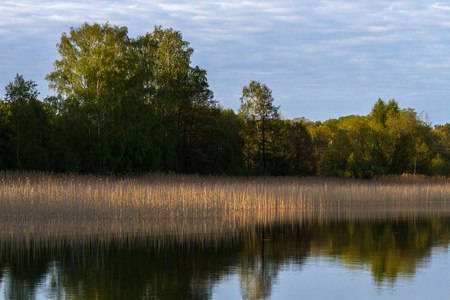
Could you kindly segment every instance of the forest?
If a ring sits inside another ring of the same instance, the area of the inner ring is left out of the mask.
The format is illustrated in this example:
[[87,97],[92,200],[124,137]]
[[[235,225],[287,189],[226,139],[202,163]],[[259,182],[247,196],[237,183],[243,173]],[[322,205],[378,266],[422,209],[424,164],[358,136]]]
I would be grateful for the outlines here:
[[60,58],[54,62],[54,71],[45,77],[57,96],[48,96],[40,101],[36,83],[18,74],[5,88],[4,98],[0,100],[0,170],[24,170],[100,174],[124,174],[131,175],[152,172],[187,174],[191,173],[246,176],[263,175],[311,175],[365,178],[389,174],[418,174],[450,176],[450,124],[432,126],[427,115],[410,108],[401,108],[395,100],[376,100],[370,113],[365,116],[352,115],[316,123],[304,118],[284,119],[269,87],[261,82],[253,81],[243,88],[238,112],[224,108],[218,103],[209,87],[206,70],[191,64],[192,49],[179,31],[158,26],[151,33],[135,38],[129,37],[127,28],[109,24],[85,23],[78,28],[71,28],[69,33],[63,33],[57,47]]

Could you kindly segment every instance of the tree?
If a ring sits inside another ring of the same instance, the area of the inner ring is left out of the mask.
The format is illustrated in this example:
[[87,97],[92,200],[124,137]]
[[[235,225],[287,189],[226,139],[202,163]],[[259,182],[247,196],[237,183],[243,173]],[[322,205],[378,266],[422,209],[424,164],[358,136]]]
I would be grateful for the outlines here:
[[293,164],[294,170],[298,173],[304,175],[312,175],[316,170],[316,160],[312,138],[307,128],[307,121],[304,119],[295,119],[291,122],[290,131],[288,137],[290,144],[291,149],[289,157]]
[[244,86],[240,100],[241,103],[239,111],[246,121],[248,123],[254,124],[256,131],[257,138],[259,146],[262,150],[262,167],[266,168],[266,132],[268,124],[271,120],[279,118],[278,109],[280,108],[273,105],[274,99],[272,95],[272,92],[266,85],[256,81],[252,81],[248,86]]
[[351,147],[347,132],[340,128],[334,132],[333,137],[331,141],[327,150],[324,155],[324,173],[328,175],[339,176],[344,176],[347,165],[348,160],[351,155]]
[[432,132],[433,140],[434,140],[432,152],[433,156],[431,163],[432,172],[435,174],[450,176],[450,124],[448,123],[444,125],[435,125],[435,128]]
[[229,175],[235,174],[236,175],[243,175],[244,165],[244,155],[243,151],[245,142],[240,133],[243,123],[242,119],[231,109],[224,109],[219,107],[219,115],[218,119],[220,131],[224,137],[225,141],[222,147],[223,171]]
[[158,121],[163,129],[163,137],[161,145],[163,156],[164,170],[169,171],[186,172],[191,163],[193,151],[192,146],[193,138],[200,138],[192,136],[197,124],[203,116],[198,115],[206,109],[214,109],[216,104],[213,98],[213,94],[209,89],[205,70],[198,67],[191,67],[190,57],[194,53],[188,42],[184,41],[181,33],[171,28],[165,29],[158,25],[152,33],[148,33],[142,38],[152,42],[155,46],[155,50],[151,54],[154,62],[153,75],[148,84],[153,87],[154,93],[150,99],[150,103],[154,107]]
[[49,82],[49,86],[65,97],[65,104],[68,109],[80,108],[81,118],[78,122],[86,122],[85,126],[87,130],[85,138],[90,141],[89,157],[85,157],[90,160],[91,170],[105,170],[107,153],[105,137],[106,137],[106,121],[113,107],[114,102],[118,103],[120,90],[127,78],[127,68],[130,64],[126,60],[130,42],[127,36],[127,28],[111,26],[107,23],[102,25],[96,23],[92,25],[85,23],[79,28],[71,28],[69,35],[63,33],[57,48],[61,58],[54,63],[55,70],[46,77]]
[[209,89],[205,70],[190,66],[190,58],[193,52],[179,31],[157,27],[152,32],[134,39],[128,37],[128,31],[126,27],[85,23],[81,28],[71,29],[69,34],[64,33],[57,47],[62,59],[55,61],[55,71],[47,76],[51,87],[63,96],[63,105],[56,104],[71,125],[65,126],[76,136],[85,138],[80,143],[86,147],[77,147],[74,152],[80,161],[89,161],[88,165],[81,168],[90,172],[125,172],[158,170],[186,172],[193,154],[192,143],[197,122],[209,113],[204,114],[205,109],[215,109],[216,104]]
[[10,131],[11,129],[8,123],[8,115],[9,113],[8,106],[5,102],[0,99],[0,169],[10,168],[9,163],[14,160],[12,153],[10,151],[10,139],[9,141],[11,135]]
[[101,25],[96,23],[92,25],[85,23],[79,28],[71,28],[69,35],[63,32],[60,43],[56,46],[62,58],[54,63],[55,71],[48,75],[49,86],[64,96],[64,113],[83,138],[86,148],[75,149],[76,156],[89,163],[84,169],[91,172],[130,171],[135,166],[144,166],[154,169],[159,168],[160,153],[155,144],[159,139],[160,127],[155,123],[154,109],[152,105],[154,60],[155,44],[147,38],[129,39],[127,27],[112,26],[108,23]]
[[271,159],[269,162],[270,173],[274,175],[290,175],[294,174],[301,175],[313,175],[316,166],[315,161],[315,153],[311,136],[308,131],[306,126],[307,120],[297,118],[293,120],[281,120],[281,119],[273,121],[272,127],[269,133],[269,138],[268,149],[271,155],[268,157]]
[[[200,134],[207,132],[202,127],[217,127],[216,120],[207,120],[217,114],[211,114],[216,108],[216,103],[213,99],[213,93],[210,91],[206,76],[206,71],[199,68],[200,67],[190,68],[187,79],[187,81],[183,84],[181,89],[183,97],[180,100],[176,108],[177,132],[176,150],[177,156],[177,171],[186,172],[189,162],[192,158],[192,150],[193,141],[198,141],[207,137]],[[213,140],[206,139],[206,145]]]
[[316,166],[318,174],[323,174],[325,169],[324,161],[325,153],[327,150],[332,138],[332,132],[329,126],[327,124],[329,123],[328,120],[326,124],[321,122],[309,123],[307,127],[308,132],[312,139],[314,151],[314,156],[316,160]]
[[39,94],[36,88],[37,86],[35,82],[31,80],[25,80],[22,75],[17,74],[13,82],[9,83],[5,88],[5,104],[2,110],[5,139],[9,146],[4,145],[5,149],[9,149],[10,157],[14,157],[15,165],[9,165],[10,168],[21,169],[48,169],[48,155],[46,148],[49,142],[50,134],[50,125],[51,113],[49,108],[43,103],[36,98]]
[[370,163],[375,174],[428,173],[431,165],[431,149],[433,142],[430,125],[427,121],[422,118],[411,108],[404,109],[400,109],[398,105],[394,100],[390,100],[386,105],[380,98],[372,109],[372,113],[368,117],[368,122],[370,129],[370,133],[367,140],[370,151]]
[[386,122],[388,117],[390,116],[394,116],[399,113],[400,109],[397,102],[393,99],[390,99],[387,104],[382,100],[379,98],[372,108],[371,115],[372,119],[373,119],[377,122],[384,125]]
[[390,173],[390,157],[392,157],[393,145],[392,135],[388,133],[388,120],[392,126],[394,120],[397,120],[399,115],[400,110],[396,101],[392,99],[387,103],[380,99],[378,99],[373,108],[370,115],[368,116],[369,120],[369,125],[372,131],[369,140],[371,152],[371,158],[373,167],[375,173],[382,174]]
[[143,38],[151,42],[155,47],[151,54],[154,65],[152,71],[153,75],[147,83],[153,87],[154,93],[151,98],[150,102],[155,111],[158,122],[163,130],[161,144],[163,167],[165,171],[176,171],[180,170],[179,161],[180,144],[179,141],[180,119],[186,103],[189,103],[189,98],[186,94],[186,84],[189,80],[190,66],[190,58],[193,52],[188,42],[183,40],[181,32],[171,29],[173,28],[164,29],[160,26],[156,26],[152,33],[147,33]]
[[366,116],[348,116],[340,119],[340,128],[345,130],[349,139],[351,152],[347,162],[346,172],[346,176],[357,178],[369,178],[373,176],[371,161],[370,147],[369,145],[371,130]]

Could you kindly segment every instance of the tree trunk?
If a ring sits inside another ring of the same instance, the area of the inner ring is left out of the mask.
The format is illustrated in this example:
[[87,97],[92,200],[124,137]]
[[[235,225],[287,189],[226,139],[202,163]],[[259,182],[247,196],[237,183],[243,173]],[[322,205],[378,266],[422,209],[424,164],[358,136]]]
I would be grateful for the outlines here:
[[262,118],[262,151],[263,169],[267,168],[266,167],[266,158],[265,135],[265,118]]

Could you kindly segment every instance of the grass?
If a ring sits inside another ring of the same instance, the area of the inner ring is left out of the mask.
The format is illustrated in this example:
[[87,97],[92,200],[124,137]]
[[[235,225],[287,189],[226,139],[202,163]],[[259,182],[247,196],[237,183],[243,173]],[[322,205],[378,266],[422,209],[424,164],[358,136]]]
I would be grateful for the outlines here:
[[336,217],[357,218],[376,218],[394,214],[398,216],[435,213],[448,214],[450,210],[450,178],[415,176],[400,176],[382,177],[375,180],[360,180],[329,178],[268,177],[250,178],[222,177],[205,177],[193,175],[171,175],[151,174],[133,178],[87,176],[83,175],[1,171],[0,176],[0,232],[3,237],[36,237],[52,239],[64,236],[78,238],[90,235],[149,235],[172,234],[179,236],[213,234],[218,235],[249,226],[279,222],[296,221],[307,218],[332,218]]

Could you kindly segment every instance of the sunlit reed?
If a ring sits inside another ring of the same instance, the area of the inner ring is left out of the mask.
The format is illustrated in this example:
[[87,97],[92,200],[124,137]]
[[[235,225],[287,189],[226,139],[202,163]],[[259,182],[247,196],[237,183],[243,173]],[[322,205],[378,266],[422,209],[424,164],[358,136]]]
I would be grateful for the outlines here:
[[385,177],[374,180],[359,180],[311,177],[306,178],[292,177],[269,177],[247,178],[182,175],[149,174],[135,178],[123,178],[111,176],[95,176],[2,171],[0,175],[0,227],[2,236],[44,236],[48,238],[60,236],[84,236],[90,234],[126,235],[155,234],[196,235],[226,232],[252,225],[294,221],[311,216],[328,218],[337,215],[348,217],[359,215],[368,217],[383,214],[410,214],[436,212],[449,213],[450,179],[412,176]]

